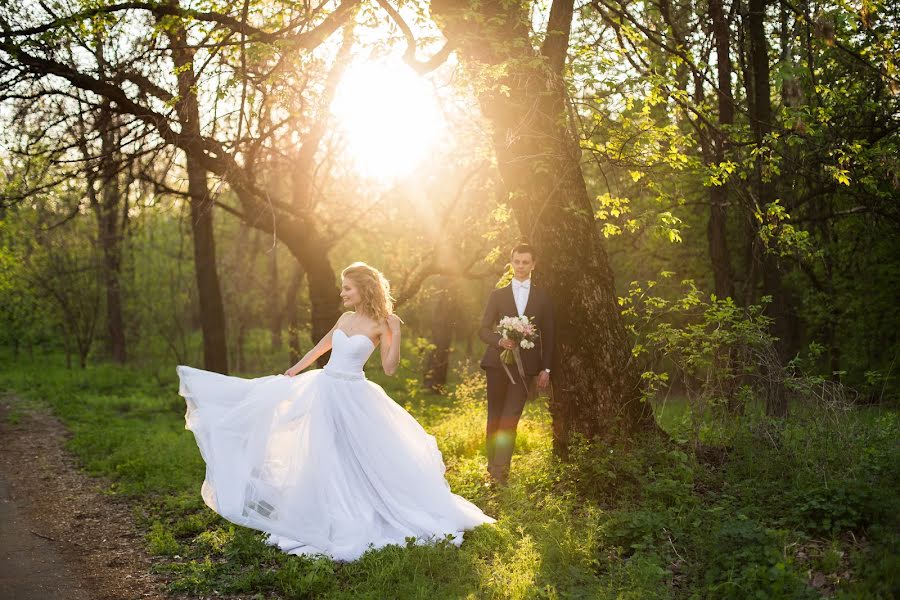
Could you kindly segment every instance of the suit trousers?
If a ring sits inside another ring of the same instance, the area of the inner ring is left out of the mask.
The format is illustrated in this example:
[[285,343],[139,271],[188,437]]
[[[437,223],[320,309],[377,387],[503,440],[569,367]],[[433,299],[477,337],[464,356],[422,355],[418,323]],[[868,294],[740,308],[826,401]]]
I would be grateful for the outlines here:
[[[496,480],[505,481],[508,476],[515,443],[517,425],[523,411],[528,393],[514,364],[509,369],[515,382],[511,382],[503,368],[486,368],[488,410],[486,440],[488,471]],[[529,385],[534,385],[534,377],[525,375]]]

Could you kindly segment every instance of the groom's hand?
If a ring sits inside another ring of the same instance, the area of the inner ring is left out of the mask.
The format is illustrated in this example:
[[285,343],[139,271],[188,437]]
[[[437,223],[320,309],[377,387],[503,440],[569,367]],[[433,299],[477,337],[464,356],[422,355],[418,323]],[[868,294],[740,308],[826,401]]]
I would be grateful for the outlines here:
[[550,378],[550,374],[546,371],[541,371],[538,377],[538,385],[539,389],[544,390],[549,386]]

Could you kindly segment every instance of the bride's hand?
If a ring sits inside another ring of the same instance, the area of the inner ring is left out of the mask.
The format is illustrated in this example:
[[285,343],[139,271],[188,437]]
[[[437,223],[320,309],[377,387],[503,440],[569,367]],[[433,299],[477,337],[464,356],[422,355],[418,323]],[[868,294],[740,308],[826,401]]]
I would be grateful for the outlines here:
[[298,374],[294,371],[294,367],[289,367],[284,373],[285,376],[292,377]]
[[387,323],[389,327],[392,332],[399,332],[402,321],[396,314],[390,314],[387,318]]

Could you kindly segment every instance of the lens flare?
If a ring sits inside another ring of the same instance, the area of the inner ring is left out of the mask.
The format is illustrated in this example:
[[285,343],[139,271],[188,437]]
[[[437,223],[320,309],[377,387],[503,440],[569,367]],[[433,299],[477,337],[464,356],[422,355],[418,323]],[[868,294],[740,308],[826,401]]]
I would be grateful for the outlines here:
[[346,143],[345,150],[360,174],[365,177],[388,181],[408,175],[435,149],[446,126],[433,89],[427,81],[398,59],[394,62],[370,62],[351,65],[339,85],[331,109]]

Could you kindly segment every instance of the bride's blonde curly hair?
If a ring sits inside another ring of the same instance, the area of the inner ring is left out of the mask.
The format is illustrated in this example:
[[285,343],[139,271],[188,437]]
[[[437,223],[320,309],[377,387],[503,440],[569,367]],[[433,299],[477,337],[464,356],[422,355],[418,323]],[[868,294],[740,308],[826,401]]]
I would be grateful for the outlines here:
[[390,293],[390,286],[388,281],[380,271],[363,262],[355,262],[341,271],[341,277],[348,279],[356,285],[360,293],[361,303],[356,309],[379,322],[384,321],[393,311],[393,299]]

